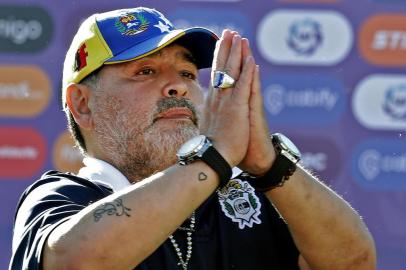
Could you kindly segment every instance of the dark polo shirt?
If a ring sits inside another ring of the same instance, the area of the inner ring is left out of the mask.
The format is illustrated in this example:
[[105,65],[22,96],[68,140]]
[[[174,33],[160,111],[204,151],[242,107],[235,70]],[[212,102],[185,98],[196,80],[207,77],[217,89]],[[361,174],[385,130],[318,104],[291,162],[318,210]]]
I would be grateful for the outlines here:
[[[221,207],[218,195],[214,192],[196,211],[196,223],[193,235],[193,253],[187,269],[194,270],[288,270],[299,269],[297,265],[299,253],[294,243],[286,225],[267,198],[262,193],[256,193],[261,205],[258,217],[260,224],[253,223],[251,227],[245,226],[241,229],[238,223],[232,220]],[[113,192],[110,188],[101,184],[97,184],[76,176],[55,171],[50,171],[43,175],[41,179],[37,181],[24,191],[17,207],[16,222],[14,226],[13,255],[10,264],[10,270],[25,269],[34,270],[41,269],[41,252],[47,237],[54,228],[70,218],[88,205],[109,195]],[[181,270],[174,248],[168,239],[150,256],[134,269],[145,270]],[[174,233],[175,240],[179,243],[183,254],[185,254],[186,240],[186,232],[179,230]],[[167,211],[176,211],[174,208]]]

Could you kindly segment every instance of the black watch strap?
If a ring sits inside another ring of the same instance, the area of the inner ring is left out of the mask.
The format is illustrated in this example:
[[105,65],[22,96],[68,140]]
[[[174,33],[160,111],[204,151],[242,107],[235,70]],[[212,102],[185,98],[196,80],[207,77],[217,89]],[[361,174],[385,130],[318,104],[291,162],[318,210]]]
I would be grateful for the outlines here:
[[231,178],[232,174],[232,170],[229,164],[213,146],[210,146],[203,154],[201,158],[202,162],[203,161],[215,171],[218,175],[220,180],[220,184],[219,186],[220,188],[224,186],[228,183]]
[[276,158],[273,164],[266,174],[260,177],[256,177],[250,176],[248,177],[248,181],[257,191],[264,192],[268,191],[274,188],[282,186],[285,181],[288,180],[291,175],[295,172],[296,168],[296,164],[289,160],[286,156],[279,154]]

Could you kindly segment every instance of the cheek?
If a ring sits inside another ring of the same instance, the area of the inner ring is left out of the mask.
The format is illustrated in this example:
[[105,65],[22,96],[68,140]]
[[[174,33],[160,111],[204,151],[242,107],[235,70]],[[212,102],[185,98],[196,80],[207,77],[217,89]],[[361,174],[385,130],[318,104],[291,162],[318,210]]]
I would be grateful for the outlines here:
[[128,97],[122,101],[122,107],[119,113],[123,115],[128,119],[126,124],[124,125],[128,126],[129,125],[134,127],[134,129],[136,125],[141,130],[146,128],[152,124],[153,118],[154,110],[156,106],[156,100],[150,98],[139,96],[135,97]]
[[123,106],[128,112],[132,114],[135,113],[145,114],[152,111],[155,106],[156,102],[156,100],[151,98],[147,95],[140,95],[132,96],[128,95],[123,101]]
[[139,103],[129,98],[122,98],[126,95],[118,95],[120,96],[110,94],[106,95],[100,96],[95,100],[94,107],[94,116],[97,123],[98,119],[102,123],[110,123],[111,126],[117,124],[122,125],[128,122],[133,122],[140,117],[139,114],[144,114],[141,107]]

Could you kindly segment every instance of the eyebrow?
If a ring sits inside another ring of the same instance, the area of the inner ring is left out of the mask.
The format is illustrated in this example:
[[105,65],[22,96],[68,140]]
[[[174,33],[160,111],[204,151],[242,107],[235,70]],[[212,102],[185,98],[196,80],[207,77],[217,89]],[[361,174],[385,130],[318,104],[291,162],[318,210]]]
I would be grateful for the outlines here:
[[197,66],[197,61],[193,54],[190,52],[181,52],[181,57],[185,60]]

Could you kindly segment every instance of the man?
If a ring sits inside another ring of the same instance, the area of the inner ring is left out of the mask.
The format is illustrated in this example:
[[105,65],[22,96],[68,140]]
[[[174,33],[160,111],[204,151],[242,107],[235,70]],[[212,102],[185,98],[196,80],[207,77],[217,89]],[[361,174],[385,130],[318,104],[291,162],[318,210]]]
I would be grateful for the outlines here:
[[[53,171],[47,173],[23,193],[16,217],[13,242],[13,256],[9,269],[275,269],[375,269],[375,251],[373,239],[359,216],[346,202],[299,166],[300,153],[283,134],[275,134],[270,138],[262,107],[259,70],[252,55],[248,41],[236,32],[225,29],[220,39],[203,27],[177,31],[161,13],[145,7],[108,12],[91,16],[81,26],[66,56],[63,81],[63,103],[71,130],[86,158],[78,176]],[[212,62],[212,85],[205,99],[198,80],[198,69],[210,67]],[[245,172],[231,179],[231,168],[237,166]]]

